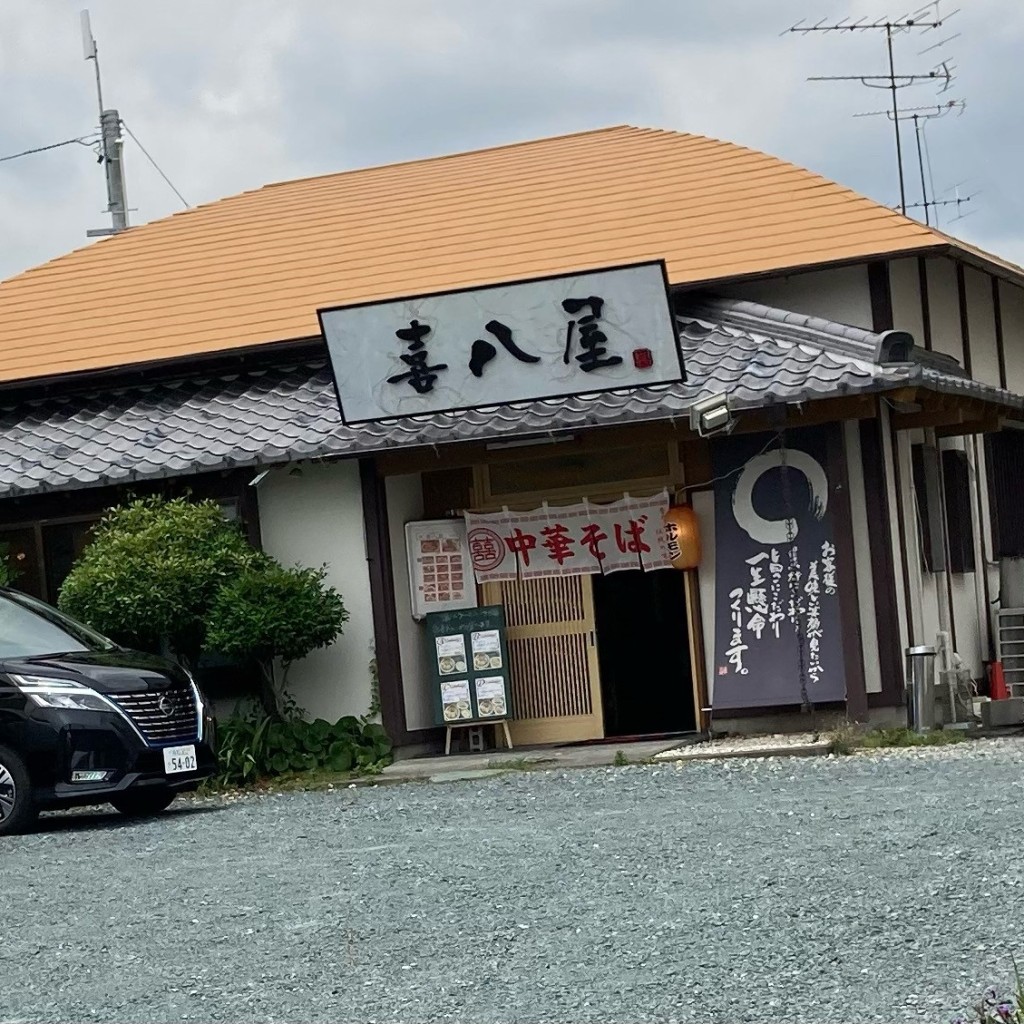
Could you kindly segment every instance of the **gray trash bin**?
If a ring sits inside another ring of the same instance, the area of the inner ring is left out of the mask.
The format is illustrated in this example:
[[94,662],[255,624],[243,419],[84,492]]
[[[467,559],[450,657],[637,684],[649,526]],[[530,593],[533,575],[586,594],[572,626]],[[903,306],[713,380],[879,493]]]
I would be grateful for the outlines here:
[[906,700],[908,720],[908,727],[919,733],[927,732],[935,728],[935,704],[934,681],[936,648],[929,646],[917,646],[906,648]]

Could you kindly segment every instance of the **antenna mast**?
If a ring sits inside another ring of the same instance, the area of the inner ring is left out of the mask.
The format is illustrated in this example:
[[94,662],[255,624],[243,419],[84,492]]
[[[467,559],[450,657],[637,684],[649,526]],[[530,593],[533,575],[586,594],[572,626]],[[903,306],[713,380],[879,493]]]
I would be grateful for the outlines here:
[[[855,21],[845,19],[830,23],[825,20],[813,25],[805,25],[802,21],[788,29],[788,33],[805,34],[818,33],[885,32],[889,70],[887,74],[811,76],[808,81],[856,81],[867,87],[887,89],[891,92],[892,108],[889,112],[894,128],[900,196],[900,211],[906,215],[907,206],[898,97],[898,91],[909,86],[930,81],[941,85],[940,93],[948,89],[953,79],[954,68],[946,61],[942,61],[928,72],[901,74],[896,71],[893,44],[893,35],[919,31],[923,32],[939,28],[958,11],[944,17],[940,13],[940,0],[935,0],[919,10],[895,20],[868,21],[865,17]],[[935,45],[942,46],[954,36]]]
[[[931,225],[930,210],[936,209],[936,227],[938,224],[938,207],[950,205],[959,205],[970,200],[973,196],[953,201],[937,201],[929,198],[928,183],[925,172],[925,161],[923,149],[925,128],[929,120],[942,118],[953,111],[962,114],[966,106],[966,100],[950,100],[940,104],[897,109],[895,116],[902,121],[912,121],[914,125],[917,156],[922,198],[920,203],[908,203],[906,209],[923,209],[926,224]],[[894,112],[890,110],[866,111],[853,116],[858,117],[887,116],[890,120],[894,120]]]
[[119,233],[129,227],[123,157],[123,142],[121,134],[121,120],[117,109],[104,109],[97,44],[91,30],[89,12],[85,9],[81,13],[81,22],[84,60],[93,60],[95,67],[96,86],[100,120],[100,160],[104,165],[107,188],[108,208],[113,223],[110,228],[91,229],[86,232],[87,237],[100,237]]

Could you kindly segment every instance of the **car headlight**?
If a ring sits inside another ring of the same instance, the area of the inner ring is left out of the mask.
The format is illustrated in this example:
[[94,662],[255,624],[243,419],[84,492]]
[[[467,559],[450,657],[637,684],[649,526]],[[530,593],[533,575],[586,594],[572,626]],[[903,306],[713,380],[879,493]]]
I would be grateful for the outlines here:
[[62,708],[74,710],[111,711],[115,710],[107,700],[95,691],[84,685],[68,679],[16,674],[11,674],[10,678],[20,690],[40,707]]

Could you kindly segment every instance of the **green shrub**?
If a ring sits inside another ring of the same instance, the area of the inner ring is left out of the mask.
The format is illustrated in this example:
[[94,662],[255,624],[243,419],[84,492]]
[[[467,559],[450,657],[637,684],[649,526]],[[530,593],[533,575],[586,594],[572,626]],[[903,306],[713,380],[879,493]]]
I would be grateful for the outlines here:
[[855,723],[841,722],[829,735],[829,751],[836,755],[848,755],[859,749],[876,749],[950,745],[965,741],[968,737],[963,732],[955,730],[934,730],[924,733],[918,733],[906,727],[881,728],[869,731]]
[[10,544],[7,542],[0,542],[0,586],[11,586],[21,574],[11,565],[11,557]]
[[194,667],[204,646],[210,609],[222,585],[264,557],[249,545],[238,527],[226,521],[217,502],[149,497],[112,509],[96,527],[93,539],[61,587],[59,607],[124,644],[154,650],[165,644],[189,667]]
[[326,568],[285,568],[267,558],[262,558],[220,586],[209,612],[207,646],[231,657],[253,657],[259,662],[263,678],[262,703],[269,714],[280,717],[284,679],[278,688],[273,675],[273,660],[281,658],[286,672],[292,662],[334,642],[348,617],[340,593],[325,584]]
[[265,713],[229,718],[218,726],[217,747],[220,769],[217,781],[223,785],[243,785],[292,773],[322,770],[340,773],[375,773],[388,761],[392,746],[380,724],[362,722],[353,716],[346,716],[332,724],[321,718],[309,723],[300,719],[276,720]]
[[933,730],[922,734],[904,727],[879,729],[865,735],[861,741],[861,746],[867,748],[911,747],[948,745],[963,742],[967,738],[962,732],[954,730]]
[[[165,647],[193,670],[203,650],[254,661],[260,668],[260,698],[266,713],[284,720],[295,705],[274,679],[273,662],[280,657],[286,670],[292,662],[335,641],[348,617],[340,593],[325,584],[326,568],[286,568],[250,545],[237,526],[225,520],[217,502],[149,497],[112,509],[95,529],[94,538],[68,576],[60,592],[59,607],[126,645],[155,651]],[[239,725],[238,741],[247,742]]]

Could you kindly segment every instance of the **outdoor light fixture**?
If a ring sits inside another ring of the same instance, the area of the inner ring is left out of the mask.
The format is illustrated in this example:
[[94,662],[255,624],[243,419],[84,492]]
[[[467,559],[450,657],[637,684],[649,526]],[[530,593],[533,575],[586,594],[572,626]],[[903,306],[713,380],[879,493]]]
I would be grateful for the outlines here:
[[730,433],[736,424],[730,408],[728,396],[723,393],[709,396],[693,404],[690,409],[690,428],[703,437],[721,433]]

